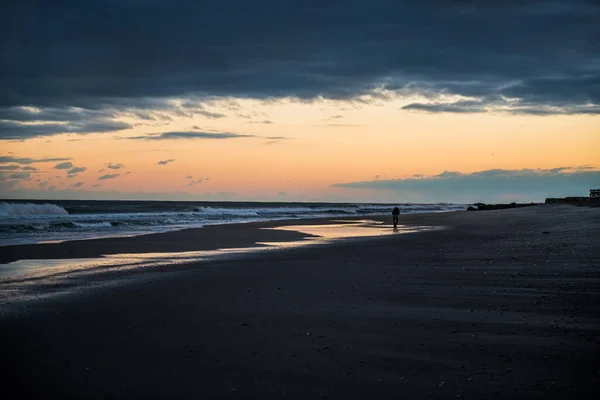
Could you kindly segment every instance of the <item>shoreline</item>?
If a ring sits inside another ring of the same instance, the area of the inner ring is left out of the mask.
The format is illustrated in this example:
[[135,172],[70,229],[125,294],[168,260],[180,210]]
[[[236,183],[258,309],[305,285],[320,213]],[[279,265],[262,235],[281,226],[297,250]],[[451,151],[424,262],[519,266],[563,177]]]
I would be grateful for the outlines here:
[[[202,202],[131,202],[127,204],[117,201],[98,202],[94,201],[74,201],[70,204],[64,201],[36,203],[27,202],[17,203],[0,203],[0,247],[105,238],[119,238],[137,236],[215,225],[307,219],[370,216],[388,213],[392,209],[386,205],[367,203],[362,204],[338,203],[269,203],[223,202],[212,203]],[[452,204],[441,203],[437,204],[402,204],[401,208],[405,213],[464,210],[467,206]]]
[[[357,241],[391,235],[416,233],[436,228],[420,226],[402,226],[396,229],[384,223],[385,217],[375,220],[353,217],[341,220],[326,218],[297,220],[261,222],[219,225],[212,229],[198,228],[154,234],[149,237],[131,237],[129,241],[121,241],[117,238],[92,239],[80,241],[20,246],[16,248],[17,259],[20,250],[24,258],[0,264],[0,307],[32,300],[40,301],[57,295],[76,294],[101,286],[116,286],[141,276],[157,272],[167,272],[193,265],[205,265],[224,260],[260,257],[262,253],[292,251],[301,247],[325,245],[353,240]],[[10,256],[4,253],[0,258]]]
[[[342,399],[397,398],[399,392],[412,399],[479,398],[524,398],[533,399],[592,398],[598,383],[600,263],[600,209],[548,205],[477,213],[466,212],[426,215],[401,215],[401,225],[444,226],[448,229],[328,243],[322,246],[307,246],[237,258],[222,258],[183,266],[165,265],[147,273],[132,272],[133,279],[125,284],[79,294],[75,297],[58,297],[17,305],[0,317],[0,340],[4,343],[0,355],[8,366],[6,391],[18,390],[22,397],[79,398],[315,398]],[[261,229],[245,227],[236,236],[253,235]],[[56,285],[55,290],[67,290],[69,285]]]
[[[251,247],[258,242],[280,242],[300,240],[311,235],[291,231],[278,233],[266,231],[266,229],[292,225],[313,225],[326,224],[332,221],[344,221],[349,224],[353,221],[370,220],[380,223],[391,223],[391,217],[384,215],[369,215],[365,216],[352,216],[272,220],[214,224],[196,228],[188,228],[130,236],[104,237],[29,244],[8,245],[0,247],[0,265],[20,260],[35,259],[58,259],[91,258],[114,254],[145,253],[150,245],[157,252],[178,252]],[[404,214],[407,224],[412,225],[421,218],[408,216],[422,216],[425,220],[434,215],[460,212],[464,211],[448,211],[442,212]]]

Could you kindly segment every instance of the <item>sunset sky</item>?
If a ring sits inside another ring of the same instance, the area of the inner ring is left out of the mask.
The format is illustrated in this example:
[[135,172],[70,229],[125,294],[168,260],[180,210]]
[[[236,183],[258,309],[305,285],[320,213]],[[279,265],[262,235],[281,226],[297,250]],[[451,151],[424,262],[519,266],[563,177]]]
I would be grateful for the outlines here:
[[475,202],[542,201],[546,196],[587,195],[589,189],[600,185],[600,5],[590,0],[469,2],[355,1],[26,1],[10,1],[0,16],[2,40],[0,71],[0,197],[48,199],[135,199],[389,202]]

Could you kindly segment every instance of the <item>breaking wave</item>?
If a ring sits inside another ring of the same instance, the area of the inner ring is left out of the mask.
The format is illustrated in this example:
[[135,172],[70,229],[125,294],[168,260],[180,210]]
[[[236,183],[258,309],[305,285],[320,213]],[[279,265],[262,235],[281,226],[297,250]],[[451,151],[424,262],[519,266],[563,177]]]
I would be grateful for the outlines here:
[[68,215],[68,213],[64,208],[54,204],[13,203],[1,202],[0,205],[0,218],[21,218],[45,216]]

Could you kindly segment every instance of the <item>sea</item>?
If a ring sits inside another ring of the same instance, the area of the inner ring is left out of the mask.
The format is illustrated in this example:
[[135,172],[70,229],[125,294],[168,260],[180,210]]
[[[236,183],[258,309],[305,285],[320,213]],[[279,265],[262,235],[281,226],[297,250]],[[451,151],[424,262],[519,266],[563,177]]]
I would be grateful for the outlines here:
[[309,203],[267,202],[207,202],[165,201],[120,201],[66,200],[62,201],[20,200],[0,201],[0,246],[41,243],[47,243],[106,237],[125,237],[221,224],[328,217],[365,217],[391,213],[393,206],[398,206],[403,214],[412,213],[447,212],[467,209],[467,205],[446,203],[424,204]]

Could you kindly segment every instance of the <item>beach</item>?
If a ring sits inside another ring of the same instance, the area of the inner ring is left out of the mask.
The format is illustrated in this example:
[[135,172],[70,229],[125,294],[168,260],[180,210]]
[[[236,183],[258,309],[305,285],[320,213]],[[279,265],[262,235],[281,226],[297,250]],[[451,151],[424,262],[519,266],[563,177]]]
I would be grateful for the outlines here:
[[[290,398],[294,399],[457,398],[480,399],[499,398],[593,398],[600,385],[600,209],[559,205],[543,205],[505,210],[400,215],[400,232],[391,231],[391,216],[368,217],[367,229],[387,230],[385,235],[311,242],[314,234],[271,228],[294,225],[335,225],[352,223],[356,218],[258,222],[211,226],[150,235],[3,247],[0,252],[0,261],[91,259],[104,255],[192,252],[199,251],[220,253],[195,262],[164,262],[146,267],[97,268],[93,274],[61,271],[59,276],[27,276],[20,282],[1,280],[2,306],[0,329],[5,388],[23,398],[119,399],[124,398]],[[12,296],[13,289],[29,293],[28,297]]]

